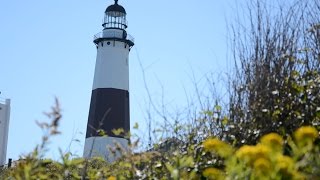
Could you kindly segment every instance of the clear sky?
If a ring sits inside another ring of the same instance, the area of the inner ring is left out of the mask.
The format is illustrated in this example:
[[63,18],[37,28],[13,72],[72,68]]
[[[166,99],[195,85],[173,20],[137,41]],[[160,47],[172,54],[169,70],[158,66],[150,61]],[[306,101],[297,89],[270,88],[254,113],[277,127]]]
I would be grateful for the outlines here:
[[[35,125],[35,120],[42,121],[48,120],[42,113],[48,111],[53,104],[55,96],[59,98],[63,112],[63,118],[60,125],[61,135],[52,139],[47,156],[55,159],[59,158],[58,147],[64,152],[70,151],[76,155],[82,156],[93,78],[96,54],[96,49],[92,41],[93,35],[102,30],[101,24],[105,9],[113,0],[82,1],[70,0],[41,1],[37,0],[24,1],[20,0],[0,1],[0,70],[0,84],[1,98],[11,98],[11,117],[7,158],[17,159],[19,155],[29,153],[41,140],[42,131]],[[193,79],[193,73],[196,82],[203,81],[204,77],[210,73],[217,74],[225,71],[228,63],[226,59],[227,43],[227,19],[233,15],[234,0],[223,1],[211,0],[163,0],[159,1],[141,0],[137,1],[122,0],[118,2],[125,7],[129,24],[128,33],[135,37],[135,45],[130,54],[130,94],[131,126],[137,121],[140,125],[140,135],[145,136],[145,119],[148,100],[139,60],[143,66],[147,83],[152,97],[156,103],[164,94],[165,105],[178,109],[186,103],[186,97],[185,90],[191,97],[194,90]],[[78,138],[79,142],[73,141]]]

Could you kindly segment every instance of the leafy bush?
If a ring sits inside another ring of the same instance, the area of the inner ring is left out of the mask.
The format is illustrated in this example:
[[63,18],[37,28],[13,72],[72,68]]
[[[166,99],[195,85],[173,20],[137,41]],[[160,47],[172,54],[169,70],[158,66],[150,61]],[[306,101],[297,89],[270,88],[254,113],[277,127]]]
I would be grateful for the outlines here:
[[[204,142],[204,146],[205,150],[225,158],[225,169],[217,169],[209,168],[204,175],[207,177],[214,179],[313,179],[320,176],[320,160],[319,151],[320,146],[314,143],[316,138],[318,138],[318,132],[314,127],[308,126],[299,128],[296,132],[295,130],[294,138],[288,137],[284,140],[283,137],[275,133],[271,133],[263,136],[257,145],[244,145],[239,148],[232,151],[230,146],[227,145],[223,142],[216,139],[209,139]],[[222,146],[214,146],[210,144],[225,144]],[[288,154],[285,154],[284,148],[288,148]]]
[[232,44],[232,48],[235,65],[234,77],[230,81],[230,92],[227,115],[229,120],[229,124],[234,126],[227,134],[230,141],[235,141],[239,145],[244,143],[249,144],[254,144],[263,135],[270,132],[276,132],[282,135],[290,134],[296,129],[301,126],[311,125],[316,126],[320,126],[320,98],[319,94],[320,88],[320,63],[319,59],[320,45],[320,17],[318,12],[320,11],[320,1],[313,0],[276,1],[256,0],[248,0],[248,15],[236,20],[237,22],[231,26],[233,39]]
[[303,126],[295,131],[293,136],[283,137],[276,133],[272,133],[262,136],[256,145],[244,145],[238,148],[233,146],[214,137],[210,137],[201,142],[187,145],[189,143],[180,143],[175,151],[160,152],[157,150],[138,153],[127,153],[122,158],[111,164],[100,158],[86,159],[79,158],[71,159],[69,153],[62,155],[61,161],[57,162],[47,159],[41,159],[37,149],[27,156],[17,162],[15,166],[11,168],[1,170],[0,179],[276,179],[315,179],[320,176],[320,156],[319,133],[317,129],[311,126]]
[[[52,112],[47,114],[51,119],[51,123],[38,123],[45,133],[41,145],[37,146],[33,152],[16,162],[13,167],[1,170],[0,179],[100,179],[211,179],[315,179],[320,176],[320,153],[319,132],[314,126],[304,126],[296,130],[293,135],[284,137],[276,133],[272,133],[262,136],[256,145],[244,145],[240,147],[233,146],[213,136],[200,141],[180,141],[173,139],[163,142],[169,144],[172,148],[167,149],[165,144],[154,145],[153,149],[145,152],[135,153],[133,151],[139,143],[135,142],[131,143],[131,151],[125,153],[122,158],[112,163],[108,163],[103,159],[99,158],[85,159],[80,158],[70,159],[70,153],[64,154],[61,153],[61,160],[57,162],[49,159],[43,159],[43,155],[46,150],[47,144],[52,136],[59,134],[58,125],[61,118],[60,110],[58,101],[56,101],[56,105],[52,108]],[[194,133],[189,136],[195,137]]]

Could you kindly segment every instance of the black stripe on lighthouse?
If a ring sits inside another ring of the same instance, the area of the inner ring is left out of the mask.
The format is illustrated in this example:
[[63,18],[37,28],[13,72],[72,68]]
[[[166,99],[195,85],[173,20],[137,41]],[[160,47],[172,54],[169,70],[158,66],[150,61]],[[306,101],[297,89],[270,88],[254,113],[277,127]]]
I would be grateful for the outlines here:
[[[92,92],[89,115],[86,136],[86,138],[99,136],[98,130],[103,130],[107,136],[125,138],[125,134],[130,131],[129,107],[129,92],[125,90],[110,88],[100,88],[92,90]],[[118,129],[123,129],[124,133],[119,135],[115,135],[112,131]]]

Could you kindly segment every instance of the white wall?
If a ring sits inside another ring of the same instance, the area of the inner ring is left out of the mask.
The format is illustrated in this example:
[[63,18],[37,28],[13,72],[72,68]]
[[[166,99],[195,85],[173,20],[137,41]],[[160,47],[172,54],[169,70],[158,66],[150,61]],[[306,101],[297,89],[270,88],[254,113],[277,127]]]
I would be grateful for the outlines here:
[[[129,70],[128,63],[129,45],[125,46],[124,42],[115,41],[109,40],[111,41],[103,41],[103,47],[100,41],[98,46],[96,62],[94,78],[93,86],[93,90],[100,88],[113,88],[118,89],[125,90],[129,91]],[[108,46],[108,42],[110,43]]]
[[6,164],[7,160],[6,159],[7,148],[8,136],[9,127],[10,111],[10,100],[8,99],[4,102],[0,102],[0,165],[2,165]]
[[[128,140],[123,138],[111,137],[89,137],[91,138],[87,138],[86,137],[83,157],[86,158],[99,157],[103,158],[110,163],[115,161],[117,159],[123,155],[128,152]],[[119,149],[121,150],[117,150],[117,147],[121,148]],[[111,152],[113,151],[114,153]]]

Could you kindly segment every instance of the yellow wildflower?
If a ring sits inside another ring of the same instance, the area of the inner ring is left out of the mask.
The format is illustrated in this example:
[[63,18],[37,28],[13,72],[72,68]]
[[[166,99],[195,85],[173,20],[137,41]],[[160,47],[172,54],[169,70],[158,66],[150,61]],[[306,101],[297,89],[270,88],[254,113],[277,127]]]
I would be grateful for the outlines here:
[[215,152],[216,153],[222,157],[226,158],[227,157],[233,154],[233,148],[228,144],[216,138],[210,138],[212,139],[208,139],[203,142],[203,146],[205,151],[211,152]]
[[255,158],[260,158],[258,157],[264,158],[268,158],[270,153],[270,148],[267,146],[261,144],[257,144],[259,145],[256,145]]
[[254,163],[254,170],[258,173],[262,173],[264,174],[270,172],[272,166],[269,160],[268,160],[264,158],[258,158]]
[[236,156],[239,158],[244,158],[246,156],[251,156],[253,153],[255,146],[243,145],[245,146],[240,147],[236,153]]
[[259,158],[263,158],[267,159],[269,158],[270,150],[271,149],[266,146],[261,144],[254,146],[245,145],[238,149],[238,150],[236,153],[236,157],[245,162],[246,163],[252,164],[255,160]]
[[275,133],[271,133],[269,134],[268,134],[262,137],[260,141],[261,143],[261,144],[265,145],[269,147],[274,151],[278,152],[282,152],[283,146],[283,139],[279,134]]
[[294,169],[294,165],[295,165],[294,161],[291,157],[282,155],[278,155],[280,156],[277,156],[276,161],[276,168],[280,171],[284,172],[285,173],[289,173],[293,171]]
[[221,180],[219,179],[224,179],[224,174],[221,170],[214,168],[208,168],[203,171],[203,176],[207,178],[208,179],[216,179]]
[[283,177],[286,179],[298,180],[302,180],[306,179],[304,176],[304,175],[297,171],[296,167],[294,166],[296,165],[294,161],[291,157],[282,155],[277,155],[275,161],[275,168],[278,173]]
[[117,178],[113,176],[111,176],[106,179],[108,180],[116,180]]
[[251,161],[255,150],[254,151],[255,147],[256,146],[254,146],[245,145],[241,147],[237,150],[236,155],[236,157],[240,159],[240,160],[245,162],[246,163],[250,162]]
[[296,142],[300,148],[301,147],[302,147],[309,144],[313,143],[314,141],[318,136],[318,132],[315,127],[309,126],[304,126],[295,131],[294,135]]

